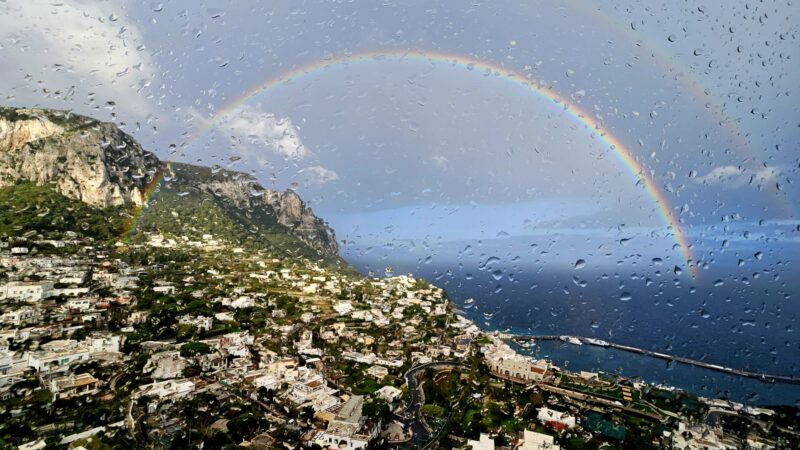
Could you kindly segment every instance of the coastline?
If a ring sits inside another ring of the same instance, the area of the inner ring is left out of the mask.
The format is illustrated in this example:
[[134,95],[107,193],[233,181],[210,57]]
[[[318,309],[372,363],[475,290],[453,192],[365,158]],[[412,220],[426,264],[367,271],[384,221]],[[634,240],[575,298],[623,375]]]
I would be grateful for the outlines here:
[[[453,314],[469,322],[486,335],[501,338],[519,355],[546,360],[563,372],[592,371],[613,377],[632,379],[654,388],[676,391],[683,391],[696,396],[707,402],[726,401],[752,406],[763,405],[796,405],[800,400],[800,385],[777,382],[772,383],[751,377],[722,372],[714,369],[689,365],[642,353],[632,353],[626,350],[609,346],[585,344],[581,345],[565,342],[559,339],[537,340],[529,347],[524,347],[515,339],[532,335],[506,330],[495,329],[482,323],[474,316],[457,305],[450,299]],[[614,346],[626,347],[620,343]]]

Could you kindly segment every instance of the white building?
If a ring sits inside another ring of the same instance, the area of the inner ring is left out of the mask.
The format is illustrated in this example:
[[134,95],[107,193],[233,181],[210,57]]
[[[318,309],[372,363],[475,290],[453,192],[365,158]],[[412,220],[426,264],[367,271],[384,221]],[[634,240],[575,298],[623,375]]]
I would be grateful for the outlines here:
[[566,428],[574,428],[576,425],[576,418],[565,412],[562,412],[550,409],[546,407],[541,407],[536,418],[543,424],[554,423]]
[[279,378],[272,374],[265,374],[255,379],[254,378],[252,382],[256,389],[264,387],[266,390],[278,391],[281,385],[281,382]]
[[153,383],[141,386],[132,394],[132,398],[137,399],[143,396],[153,396],[162,399],[183,397],[194,391],[195,384],[190,380],[168,380]]
[[549,364],[544,360],[537,360],[517,354],[510,346],[498,340],[493,343],[482,348],[485,360],[492,374],[498,377],[525,384],[529,384],[534,382],[543,380],[548,374]]
[[389,403],[391,403],[401,398],[402,396],[402,390],[392,386],[387,386],[382,387],[375,392],[375,395]]
[[169,295],[175,293],[175,286],[171,285],[162,285],[160,286],[155,286],[151,289],[155,292],[156,292]]
[[29,302],[35,302],[40,301],[51,296],[54,284],[51,282],[9,282],[0,288],[0,299],[8,299]]
[[85,311],[91,309],[93,305],[93,300],[86,298],[75,298],[68,300],[66,306],[68,310],[75,311]]
[[313,321],[315,317],[315,314],[311,312],[306,312],[302,314],[300,318],[302,322],[307,323],[309,323]]
[[294,403],[300,405],[304,404],[313,400],[318,396],[328,393],[330,394],[336,391],[327,387],[324,379],[321,374],[311,369],[303,367],[299,374],[290,387],[288,395],[290,400]]
[[346,315],[350,314],[353,310],[353,306],[352,306],[351,302],[345,301],[340,301],[333,305],[333,309],[340,315]]
[[84,295],[89,293],[89,287],[76,287],[74,288],[53,289],[51,295],[53,296],[76,297]]
[[111,335],[109,334],[98,337],[94,337],[87,339],[90,352],[93,354],[112,353],[119,353],[122,345],[125,339],[123,335]]
[[223,305],[229,306],[235,309],[241,309],[255,306],[255,300],[252,298],[246,296],[242,296],[234,300],[223,301]]
[[477,441],[473,440],[467,440],[467,447],[473,450],[494,450],[495,446],[494,441],[488,434],[482,433]]
[[219,321],[224,322],[231,322],[235,321],[235,317],[233,313],[231,312],[219,312],[214,315],[214,318]]
[[554,443],[554,437],[546,434],[534,432],[526,429],[524,431],[522,443],[518,448],[518,450],[560,450],[560,446]]
[[[741,448],[736,440],[722,434],[720,430],[701,424],[689,426],[682,422],[678,424],[678,429],[672,433],[672,448],[679,450],[732,450]],[[748,448],[760,448],[755,445],[748,445]]]
[[194,316],[184,315],[178,319],[178,324],[193,326],[199,330],[203,330],[208,331],[212,329],[213,325],[213,318],[205,316]]
[[98,392],[99,381],[89,373],[83,373],[82,374],[70,375],[53,379],[50,384],[50,388],[55,398],[68,398],[77,396],[90,395]]
[[180,356],[179,351],[167,351],[153,354],[142,369],[144,373],[152,372],[150,377],[157,380],[174,379],[180,377],[183,373],[183,371],[188,364],[186,359]]
[[379,380],[381,380],[387,376],[388,376],[389,372],[387,368],[382,366],[377,365],[373,365],[365,372]]
[[315,437],[314,442],[324,448],[331,449],[337,449],[357,450],[365,448],[371,439],[376,437],[379,430],[378,424],[369,424],[362,415],[362,408],[365,399],[361,396],[352,396],[341,408],[334,419],[330,423],[325,431],[320,433]]
[[36,312],[34,309],[28,307],[24,307],[14,310],[5,312],[0,317],[0,323],[9,324],[16,326],[21,326],[21,325],[34,323],[37,321]]
[[28,353],[28,365],[41,373],[62,372],[66,371],[71,364],[81,361],[86,361],[91,359],[88,349],[81,347],[60,350],[56,351],[37,351]]
[[301,288],[301,293],[309,295],[316,295],[319,289],[319,285],[314,283],[308,285]]

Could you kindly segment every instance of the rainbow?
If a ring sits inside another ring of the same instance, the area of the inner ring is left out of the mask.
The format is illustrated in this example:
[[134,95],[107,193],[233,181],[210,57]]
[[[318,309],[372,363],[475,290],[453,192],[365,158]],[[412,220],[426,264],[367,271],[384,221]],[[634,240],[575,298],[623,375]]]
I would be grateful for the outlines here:
[[144,212],[148,207],[150,202],[160,190],[159,188],[163,182],[166,174],[170,171],[171,165],[168,162],[157,170],[142,192],[142,204],[133,211],[131,216],[126,222],[123,227],[122,234],[122,241],[127,243],[135,233]]
[[379,60],[417,60],[427,62],[437,62],[460,66],[472,71],[476,70],[511,82],[547,100],[560,109],[563,114],[586,128],[603,142],[614,153],[636,180],[637,185],[641,184],[653,202],[663,222],[675,240],[689,274],[694,278],[698,277],[697,267],[692,256],[692,248],[676,216],[663,192],[659,189],[654,180],[636,159],[631,151],[618,139],[612,135],[602,131],[600,125],[593,120],[591,116],[578,105],[550,89],[538,84],[527,76],[493,63],[466,56],[439,52],[421,52],[402,50],[378,50],[340,56],[313,62],[282,73],[252,88],[230,101],[207,120],[190,135],[184,146],[190,146],[195,140],[204,135],[224,118],[237,110],[245,103],[287,82],[336,66],[349,65]]
[[[632,30],[630,22],[622,21],[618,15],[610,14],[610,9],[598,2],[583,0],[566,0],[572,11],[579,11],[596,23],[603,23],[602,28],[623,37],[627,40],[633,39],[636,44],[647,50],[650,57],[673,76],[674,81],[683,86],[683,91],[694,99],[704,101],[705,107],[720,127],[727,130],[732,148],[742,159],[739,164],[747,164],[753,169],[758,169],[771,160],[770,155],[765,151],[766,147],[760,145],[761,155],[757,156],[754,150],[757,146],[753,146],[748,134],[740,128],[740,123],[726,112],[728,107],[718,96],[713,94],[714,90],[705,87],[697,78],[696,70],[685,64],[663,45],[664,39],[660,43],[645,33]],[[779,201],[779,207],[787,217],[792,218],[797,216],[795,205],[787,190],[776,190],[775,195]]]

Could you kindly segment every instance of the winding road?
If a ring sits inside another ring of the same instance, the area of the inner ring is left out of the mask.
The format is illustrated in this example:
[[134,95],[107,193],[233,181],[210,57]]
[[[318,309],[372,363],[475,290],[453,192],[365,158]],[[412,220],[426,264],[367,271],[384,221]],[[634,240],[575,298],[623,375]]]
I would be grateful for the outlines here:
[[421,408],[424,404],[424,392],[418,382],[417,377],[419,373],[429,369],[453,369],[463,371],[467,371],[471,369],[458,362],[450,361],[434,361],[410,368],[405,374],[404,377],[411,394],[411,401],[405,412],[404,417],[399,418],[410,427],[413,433],[413,439],[399,447],[402,448],[424,448],[429,442],[431,438],[431,432],[421,413]]

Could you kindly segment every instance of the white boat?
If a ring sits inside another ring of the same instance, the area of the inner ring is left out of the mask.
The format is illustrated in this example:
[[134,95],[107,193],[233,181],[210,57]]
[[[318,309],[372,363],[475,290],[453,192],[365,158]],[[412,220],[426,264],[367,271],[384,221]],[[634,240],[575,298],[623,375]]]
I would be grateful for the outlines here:
[[608,347],[609,343],[605,341],[598,339],[590,338],[586,338],[585,341],[588,344],[590,344],[603,347]]
[[571,336],[560,336],[560,339],[565,342],[575,345],[581,345],[583,344],[581,340],[575,337]]
[[469,298],[464,301],[465,306],[466,305],[470,305],[474,303],[474,298]]

